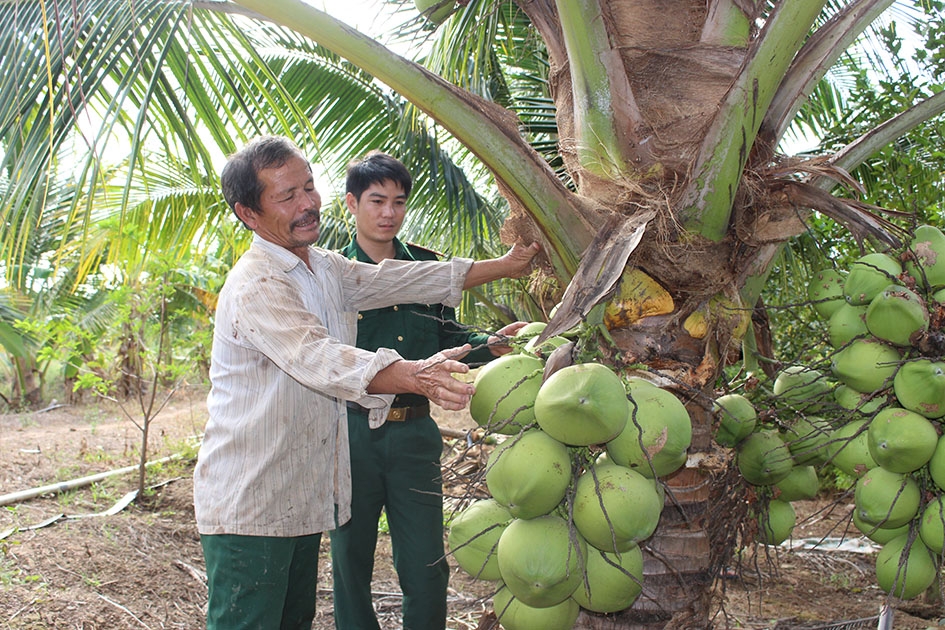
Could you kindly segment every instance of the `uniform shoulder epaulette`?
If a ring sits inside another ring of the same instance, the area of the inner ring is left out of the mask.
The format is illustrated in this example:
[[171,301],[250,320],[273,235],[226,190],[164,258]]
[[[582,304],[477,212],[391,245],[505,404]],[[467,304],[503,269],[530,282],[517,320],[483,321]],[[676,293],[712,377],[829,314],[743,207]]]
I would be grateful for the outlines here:
[[352,247],[352,243],[355,243],[353,241],[347,245],[336,250],[340,254],[345,257],[351,259],[357,258],[357,249]]
[[415,252],[427,254],[435,257],[439,259],[444,257],[444,254],[423,246],[421,246],[411,242],[407,242],[406,245],[410,250]]

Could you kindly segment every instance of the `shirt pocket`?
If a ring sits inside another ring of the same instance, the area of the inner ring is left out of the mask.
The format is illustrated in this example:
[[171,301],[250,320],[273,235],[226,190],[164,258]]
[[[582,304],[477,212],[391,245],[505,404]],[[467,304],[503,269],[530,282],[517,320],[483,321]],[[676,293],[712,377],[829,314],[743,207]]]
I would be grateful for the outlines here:
[[438,305],[430,305],[413,304],[403,307],[403,337],[409,342],[410,351],[414,358],[425,358],[441,350],[441,342],[440,335],[442,314]]
[[357,318],[357,347],[371,351],[375,351],[379,348],[384,347],[397,349],[395,343],[396,336],[395,329],[401,326],[393,319],[397,316],[394,307],[360,311]]

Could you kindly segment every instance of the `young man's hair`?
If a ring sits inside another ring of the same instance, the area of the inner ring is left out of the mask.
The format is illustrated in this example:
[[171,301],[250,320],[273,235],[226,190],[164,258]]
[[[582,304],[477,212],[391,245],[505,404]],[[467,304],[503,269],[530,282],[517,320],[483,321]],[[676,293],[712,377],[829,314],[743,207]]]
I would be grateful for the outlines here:
[[264,186],[259,179],[258,174],[262,169],[282,167],[291,158],[296,156],[305,159],[310,171],[311,167],[301,150],[289,139],[279,136],[262,136],[254,139],[237,152],[231,155],[221,173],[221,188],[227,204],[234,210],[237,203],[241,203],[257,213],[261,212],[260,199]]
[[359,201],[364,191],[374,184],[380,184],[386,181],[390,181],[400,186],[403,190],[405,195],[409,197],[412,187],[412,178],[406,166],[399,160],[385,153],[376,150],[370,152],[361,159],[350,162],[347,168],[346,187],[346,193],[350,193]]

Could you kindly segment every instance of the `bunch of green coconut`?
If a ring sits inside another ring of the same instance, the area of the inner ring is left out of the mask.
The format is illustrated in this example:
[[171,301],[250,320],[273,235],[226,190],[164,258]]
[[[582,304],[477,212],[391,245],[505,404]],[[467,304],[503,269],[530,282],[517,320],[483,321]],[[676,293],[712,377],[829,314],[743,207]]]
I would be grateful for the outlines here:
[[572,628],[582,608],[597,614],[628,609],[641,593],[645,561],[639,545],[655,532],[665,500],[659,479],[684,465],[692,436],[691,418],[682,403],[669,391],[639,377],[623,378],[602,363],[575,363],[554,370],[553,349],[569,342],[565,337],[553,337],[539,346],[534,343],[545,324],[536,321],[519,332],[513,351],[479,368],[469,412],[479,425],[502,439],[489,456],[484,479],[491,497],[473,501],[453,517],[447,540],[457,564],[473,577],[495,582],[494,610],[505,630],[552,630]]
[[772,386],[780,427],[765,422],[755,427],[753,406],[737,393],[719,399],[718,442],[736,447],[738,468],[747,481],[760,487],[766,509],[759,510],[759,539],[767,544],[779,544],[789,537],[796,521],[792,501],[815,496],[819,485],[817,471],[829,463],[855,480],[853,523],[864,535],[882,547],[876,557],[876,582],[884,591],[899,599],[914,599],[934,582],[945,541],[945,441],[942,422],[945,417],[945,335],[945,235],[938,227],[923,225],[915,230],[905,250],[898,253],[869,253],[856,260],[846,272],[832,269],[820,272],[808,291],[813,307],[826,323],[830,366],[826,369],[793,365],[780,372]]

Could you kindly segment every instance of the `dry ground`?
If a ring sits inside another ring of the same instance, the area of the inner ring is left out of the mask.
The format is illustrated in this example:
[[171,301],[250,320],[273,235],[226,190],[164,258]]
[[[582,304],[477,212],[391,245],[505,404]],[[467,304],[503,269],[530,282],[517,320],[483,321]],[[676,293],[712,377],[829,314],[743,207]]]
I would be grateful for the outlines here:
[[[0,628],[15,630],[61,629],[112,630],[151,628],[201,629],[206,596],[202,556],[194,524],[191,497],[192,461],[169,461],[149,469],[148,484],[157,486],[144,497],[119,510],[122,498],[136,486],[135,474],[116,475],[79,489],[11,500],[10,494],[137,464],[141,435],[133,420],[114,404],[98,403],[78,406],[61,406],[29,413],[0,415],[0,492],[5,503],[0,512]],[[724,610],[715,620],[715,628],[772,629],[842,627],[877,628],[876,620],[841,626],[835,622],[875,617],[884,599],[872,579],[872,554],[820,549],[784,549],[743,557],[742,570],[719,581],[725,595]],[[199,388],[178,392],[153,421],[148,449],[151,461],[176,453],[193,454],[205,421],[205,391]],[[474,581],[454,568],[449,601],[450,630],[474,629],[488,606],[489,584]],[[398,585],[390,569],[388,540],[382,537],[374,585],[376,605],[384,630],[400,629]],[[803,522],[796,532],[796,539],[841,535],[847,507],[824,509],[831,501],[797,503]],[[945,627],[941,605],[918,603],[895,612],[895,630],[916,630]],[[315,629],[333,629],[328,542],[320,557],[321,585]],[[447,473],[474,471],[479,461],[464,450],[463,439],[447,439]],[[461,432],[474,426],[465,414],[441,414],[441,425]],[[462,488],[450,487],[449,494],[462,494]],[[101,514],[116,506],[114,514]]]

